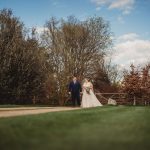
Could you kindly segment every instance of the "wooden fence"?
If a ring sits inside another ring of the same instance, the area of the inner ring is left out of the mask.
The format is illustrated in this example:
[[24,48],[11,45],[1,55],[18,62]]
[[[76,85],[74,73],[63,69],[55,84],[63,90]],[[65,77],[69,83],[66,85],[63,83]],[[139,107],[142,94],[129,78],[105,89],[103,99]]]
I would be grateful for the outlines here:
[[[127,93],[95,93],[97,97],[102,104],[106,104],[108,103],[108,99],[110,98],[116,100],[118,106],[119,105],[133,105],[134,99],[131,95],[130,97]],[[148,97],[136,97],[136,105],[150,105],[150,95],[146,96]]]
[[[100,102],[104,105],[106,105],[108,103],[108,99],[110,98],[116,100],[118,106],[119,105],[133,105],[134,98],[133,97],[129,97],[127,93],[95,93],[95,94]],[[150,105],[150,96],[148,97],[146,97],[136,98],[136,105]],[[70,105],[71,103],[71,97],[68,97],[66,100],[65,105]]]

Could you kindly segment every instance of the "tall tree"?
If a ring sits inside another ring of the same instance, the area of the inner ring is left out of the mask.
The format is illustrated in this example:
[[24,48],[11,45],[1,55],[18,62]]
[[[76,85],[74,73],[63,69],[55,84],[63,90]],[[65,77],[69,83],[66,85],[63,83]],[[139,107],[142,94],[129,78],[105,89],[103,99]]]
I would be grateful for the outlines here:
[[[27,38],[25,28],[23,24],[17,17],[13,16],[13,14],[12,10],[8,9],[4,9],[0,11],[0,69],[0,98],[1,100],[5,99],[6,100],[2,102],[4,103],[16,103],[16,101],[21,102],[20,98],[21,99],[31,100],[31,97],[39,95],[39,94],[42,90],[46,79],[46,59],[43,47],[40,47],[38,41],[32,36],[31,38]],[[7,101],[12,98],[12,101]],[[27,101],[23,101],[24,104]]]
[[134,98],[133,101],[133,105],[136,105],[136,99],[141,93],[142,95],[141,84],[141,78],[140,73],[132,63],[131,66],[131,71],[129,73],[127,72],[124,73],[123,86],[123,91],[127,93]]
[[85,21],[82,22],[71,16],[67,21],[63,20],[56,20],[55,18],[51,18],[45,25],[46,29],[42,37],[43,39],[43,44],[47,49],[49,56],[49,67],[52,73],[51,79],[53,80],[56,88],[58,99],[60,100],[59,103],[62,104],[65,102],[65,97],[67,90],[67,82],[69,81],[69,77],[75,74],[77,74],[81,80],[86,76],[94,78],[97,70],[95,68],[98,62],[104,59],[104,57],[107,53],[111,45],[111,42],[109,24],[102,19],[104,18],[98,17],[93,17],[89,18]]
[[146,103],[150,103],[150,63],[147,64],[143,67],[141,72],[142,72],[141,80],[141,84],[142,94],[145,101],[145,105]]

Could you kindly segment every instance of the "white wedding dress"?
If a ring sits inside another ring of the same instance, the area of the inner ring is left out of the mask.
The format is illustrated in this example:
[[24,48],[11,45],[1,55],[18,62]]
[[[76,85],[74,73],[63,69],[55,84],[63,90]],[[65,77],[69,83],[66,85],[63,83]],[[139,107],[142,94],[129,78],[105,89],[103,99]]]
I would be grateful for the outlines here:
[[[96,97],[95,94],[94,95],[92,88],[93,90],[92,86],[93,87],[92,83],[88,82],[86,83],[84,83],[83,86],[83,94],[82,98],[81,105],[82,108],[86,108],[93,107],[102,106],[102,105]],[[86,90],[87,88],[90,89],[89,92],[89,94]]]

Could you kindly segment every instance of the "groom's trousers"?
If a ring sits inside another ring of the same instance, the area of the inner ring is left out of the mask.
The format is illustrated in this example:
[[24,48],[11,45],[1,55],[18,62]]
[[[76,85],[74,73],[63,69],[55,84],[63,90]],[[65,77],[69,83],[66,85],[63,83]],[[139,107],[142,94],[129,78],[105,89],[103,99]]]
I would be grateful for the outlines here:
[[76,101],[79,107],[80,105],[80,94],[73,94],[72,92],[72,98],[71,96],[72,100],[73,107],[74,106],[76,105]]

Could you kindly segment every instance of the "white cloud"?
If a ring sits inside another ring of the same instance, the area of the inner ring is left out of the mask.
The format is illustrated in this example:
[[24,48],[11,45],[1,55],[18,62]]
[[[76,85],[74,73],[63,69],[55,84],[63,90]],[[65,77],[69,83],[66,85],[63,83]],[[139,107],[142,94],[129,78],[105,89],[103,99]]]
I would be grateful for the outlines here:
[[90,1],[94,3],[98,6],[104,4],[105,4],[109,1],[107,0],[92,0]]
[[99,11],[101,8],[102,7],[96,7],[96,11]]
[[123,14],[126,15],[130,13],[133,8],[135,1],[136,0],[91,0],[91,2],[95,3],[97,7],[102,6],[100,5],[105,5],[110,9],[117,9],[122,10]]
[[134,4],[134,0],[116,0],[114,1],[109,5],[109,9],[119,9],[123,10],[123,14],[129,14],[132,9]]
[[125,34],[119,37],[118,38],[119,41],[130,41],[133,40],[131,41],[138,39],[139,37],[140,36],[135,33],[127,33],[129,34]]
[[36,27],[36,31],[38,34],[42,34],[44,31],[49,30],[47,28],[43,27]]
[[114,63],[121,65],[119,66],[124,66],[128,68],[131,63],[133,63],[137,65],[139,64],[143,64],[149,61],[150,57],[150,40],[146,40],[140,39],[139,35],[138,35],[135,33],[131,33],[120,36],[117,40],[117,42],[114,48],[116,51],[112,58]]
[[113,0],[92,0],[90,1],[96,4],[96,5],[100,5],[109,3]]

